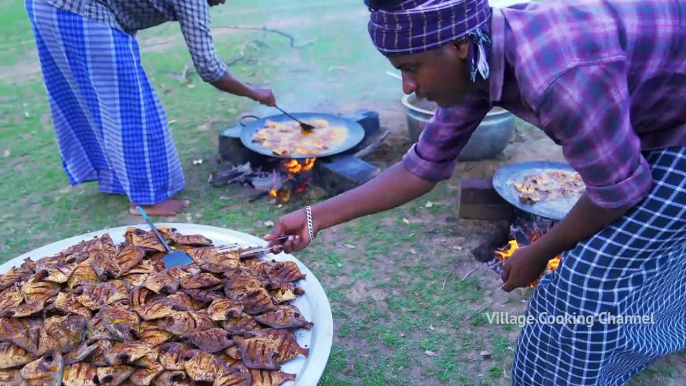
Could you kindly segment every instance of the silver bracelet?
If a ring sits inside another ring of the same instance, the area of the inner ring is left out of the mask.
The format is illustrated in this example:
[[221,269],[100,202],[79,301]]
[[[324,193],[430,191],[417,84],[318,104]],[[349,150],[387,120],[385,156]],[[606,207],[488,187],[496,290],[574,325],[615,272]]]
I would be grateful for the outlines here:
[[306,206],[307,222],[308,229],[310,240],[310,241],[314,241],[315,237],[314,238],[313,226],[312,215],[310,206]]

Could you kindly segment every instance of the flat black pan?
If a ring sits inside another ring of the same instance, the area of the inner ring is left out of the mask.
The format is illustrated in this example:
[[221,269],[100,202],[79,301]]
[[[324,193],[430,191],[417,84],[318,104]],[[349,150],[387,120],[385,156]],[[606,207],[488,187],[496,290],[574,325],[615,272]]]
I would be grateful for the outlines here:
[[[307,121],[314,119],[323,119],[328,121],[331,126],[343,126],[347,128],[348,132],[346,140],[340,145],[335,148],[329,149],[318,154],[314,155],[304,155],[296,154],[284,156],[274,154],[272,150],[264,147],[258,142],[253,141],[252,137],[259,129],[263,128],[268,120],[276,122],[294,122],[291,118],[283,114],[261,118],[254,116],[244,116],[239,122],[244,127],[241,133],[241,142],[248,148],[258,153],[272,157],[288,159],[296,159],[317,158],[335,155],[348,150],[359,144],[364,138],[365,133],[363,127],[358,122],[335,115],[319,113],[291,113],[294,117],[303,122],[307,123]],[[258,119],[247,123],[243,122],[247,118],[253,118]]]
[[547,201],[543,201],[532,204],[524,203],[520,201],[518,191],[514,188],[513,183],[523,181],[530,175],[558,170],[575,172],[567,162],[536,161],[524,162],[508,164],[497,171],[493,177],[493,185],[496,191],[508,202],[514,206],[526,212],[557,221],[562,220],[568,213],[578,200],[578,197],[566,198],[562,197]]

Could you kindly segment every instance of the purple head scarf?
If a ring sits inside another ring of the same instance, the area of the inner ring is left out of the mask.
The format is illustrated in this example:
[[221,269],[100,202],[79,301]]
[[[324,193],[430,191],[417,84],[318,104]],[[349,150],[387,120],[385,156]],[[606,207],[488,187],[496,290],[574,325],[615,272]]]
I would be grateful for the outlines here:
[[477,73],[487,80],[489,73],[489,67],[486,53],[490,48],[490,39],[481,27],[490,19],[491,10],[488,4],[488,0],[404,0],[391,9],[370,9],[371,13],[368,29],[372,42],[381,53],[387,56],[419,53],[434,49],[451,42],[468,38],[471,42],[471,80],[475,81]]

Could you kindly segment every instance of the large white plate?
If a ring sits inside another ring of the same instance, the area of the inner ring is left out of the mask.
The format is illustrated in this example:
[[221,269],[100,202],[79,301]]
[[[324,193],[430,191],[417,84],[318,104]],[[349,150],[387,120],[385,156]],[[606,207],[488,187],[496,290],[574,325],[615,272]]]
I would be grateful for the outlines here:
[[[266,255],[270,259],[295,261],[302,272],[307,275],[305,279],[298,282],[298,286],[306,292],[291,303],[299,308],[306,319],[314,323],[313,328],[309,331],[301,329],[296,332],[297,340],[302,347],[308,347],[310,351],[307,359],[299,356],[285,363],[282,367],[282,371],[297,375],[295,382],[285,382],[283,386],[314,386],[318,384],[329,358],[333,336],[333,322],[330,304],[322,286],[310,270],[292,255],[283,253],[276,255]],[[108,233],[115,243],[124,242],[123,235],[128,226],[123,226],[85,234],[62,240],[31,251],[0,265],[0,274],[6,273],[13,267],[21,265],[24,259],[30,257],[35,261],[41,258],[51,256],[81,241]],[[160,223],[156,226],[168,226],[176,228],[181,234],[200,234],[212,240],[214,245],[237,244],[261,246],[266,246],[266,242],[259,238],[243,233],[227,229],[202,225],[178,223]],[[146,230],[150,229],[147,224],[130,225]]]

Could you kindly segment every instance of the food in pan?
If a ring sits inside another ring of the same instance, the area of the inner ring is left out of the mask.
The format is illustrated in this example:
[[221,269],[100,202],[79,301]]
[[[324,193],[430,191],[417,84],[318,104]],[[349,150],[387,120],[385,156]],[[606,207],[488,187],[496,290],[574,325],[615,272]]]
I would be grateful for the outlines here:
[[313,119],[308,122],[304,122],[312,125],[316,128],[310,132],[304,132],[297,121],[275,122],[268,119],[265,126],[257,131],[252,138],[254,142],[258,142],[264,147],[272,150],[275,154],[283,156],[296,155],[308,155],[315,156],[325,151],[338,147],[346,140],[348,133],[347,127],[341,126],[331,126],[328,121],[323,119]]
[[518,192],[520,200],[525,203],[532,204],[543,201],[553,200],[560,197],[565,198],[578,198],[585,192],[585,185],[579,173],[557,170],[528,175],[522,182],[516,182],[512,184]]
[[0,384],[56,386],[97,385],[191,385],[276,386],[295,379],[296,375],[282,371],[282,364],[299,356],[307,357],[310,349],[299,346],[294,332],[299,329],[311,329],[313,325],[291,301],[304,293],[296,284],[305,277],[295,263],[262,260],[258,257],[240,258],[241,247],[218,251],[209,239],[199,235],[181,235],[174,228],[159,227],[159,231],[173,247],[185,250],[195,261],[190,265],[165,269],[162,259],[164,247],[156,240],[153,232],[130,227],[124,234],[125,241],[116,245],[108,235],[81,242],[53,256],[34,261],[30,258],[0,277]]

